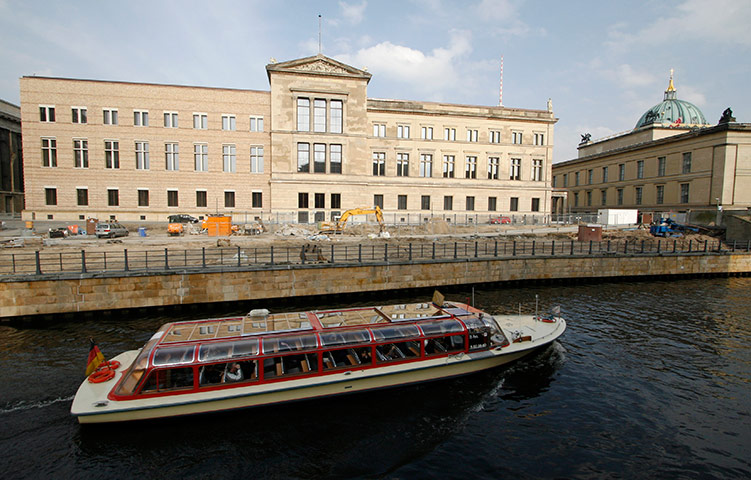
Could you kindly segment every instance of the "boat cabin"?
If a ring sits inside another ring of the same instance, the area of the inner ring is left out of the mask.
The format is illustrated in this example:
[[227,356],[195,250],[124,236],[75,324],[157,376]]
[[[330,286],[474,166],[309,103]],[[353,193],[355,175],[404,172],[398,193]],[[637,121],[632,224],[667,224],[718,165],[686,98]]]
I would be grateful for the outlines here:
[[265,310],[253,310],[246,316],[164,324],[148,341],[110,395],[112,400],[121,400],[213,390],[321,376],[345,371],[378,368],[401,363],[418,362],[439,357],[485,350],[510,345],[493,318],[467,305],[448,302],[443,308],[431,303],[421,303],[320,311],[272,314]]

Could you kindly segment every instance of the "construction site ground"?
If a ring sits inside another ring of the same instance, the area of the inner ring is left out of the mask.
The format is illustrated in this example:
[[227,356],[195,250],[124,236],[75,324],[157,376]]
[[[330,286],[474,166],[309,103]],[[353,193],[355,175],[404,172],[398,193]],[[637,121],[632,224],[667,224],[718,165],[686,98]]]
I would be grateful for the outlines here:
[[[437,219],[418,226],[386,226],[386,236],[379,236],[379,226],[374,224],[349,224],[343,233],[320,235],[315,225],[286,224],[282,225],[266,225],[267,231],[257,235],[233,235],[225,237],[210,237],[205,232],[198,233],[198,228],[191,225],[186,227],[186,233],[181,236],[168,236],[166,223],[145,226],[146,236],[140,236],[136,225],[126,225],[130,231],[129,236],[112,239],[99,239],[92,235],[70,235],[64,238],[49,238],[49,229],[60,227],[57,223],[35,222],[33,230],[28,230],[23,221],[5,221],[5,228],[0,231],[0,255],[27,251],[64,252],[85,250],[90,251],[121,251],[125,248],[130,250],[193,249],[226,247],[259,248],[272,246],[276,248],[299,247],[308,244],[328,245],[332,243],[342,244],[405,243],[422,243],[464,241],[479,239],[494,239],[501,241],[561,240],[565,241],[576,240],[578,235],[578,225],[482,225],[456,226]],[[634,243],[658,240],[649,233],[648,226],[629,226],[625,227],[603,227],[602,240],[627,240]],[[718,237],[699,234],[689,234],[682,237],[683,241],[716,242]]]

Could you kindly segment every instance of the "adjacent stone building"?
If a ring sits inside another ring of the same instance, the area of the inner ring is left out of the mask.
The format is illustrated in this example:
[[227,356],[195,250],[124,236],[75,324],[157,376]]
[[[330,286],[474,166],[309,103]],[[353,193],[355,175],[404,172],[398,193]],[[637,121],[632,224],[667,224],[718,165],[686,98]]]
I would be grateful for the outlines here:
[[717,124],[711,126],[697,106],[677,98],[672,77],[663,100],[643,114],[632,131],[593,142],[585,135],[580,145],[578,158],[556,164],[553,168],[554,213],[578,213],[593,212],[603,208],[638,209],[645,212],[683,212],[724,208],[737,209],[751,206],[751,124],[736,123],[729,108]]
[[0,100],[0,213],[10,217],[20,215],[24,204],[24,192],[21,129],[21,115],[19,106]]
[[551,176],[554,117],[552,110],[537,110],[367,98],[367,86],[372,74],[321,55],[266,66],[271,91],[242,90],[40,77],[21,78],[21,111],[23,119],[27,219],[81,220],[90,217],[118,219],[122,221],[163,221],[171,213],[207,214],[221,211],[239,222],[261,216],[264,220],[306,223],[331,219],[349,208],[379,206],[386,212],[387,221],[416,223],[435,215],[486,222],[492,216],[515,214],[541,217],[550,214]]

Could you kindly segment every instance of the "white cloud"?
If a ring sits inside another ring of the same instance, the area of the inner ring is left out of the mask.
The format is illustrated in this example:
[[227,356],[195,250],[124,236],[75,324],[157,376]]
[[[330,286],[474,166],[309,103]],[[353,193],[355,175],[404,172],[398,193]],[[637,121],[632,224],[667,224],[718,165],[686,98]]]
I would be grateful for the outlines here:
[[621,64],[611,68],[607,68],[600,71],[601,75],[613,82],[619,87],[626,88],[642,87],[652,84],[655,80],[655,76],[649,72],[641,71],[636,71],[630,64]]
[[514,4],[509,0],[482,0],[476,7],[477,12],[481,18],[487,21],[511,21],[516,20],[517,14],[517,10]]
[[350,24],[355,25],[361,23],[364,17],[364,12],[367,6],[367,1],[363,0],[360,4],[349,4],[343,1],[339,1],[339,6],[341,10],[342,17]]

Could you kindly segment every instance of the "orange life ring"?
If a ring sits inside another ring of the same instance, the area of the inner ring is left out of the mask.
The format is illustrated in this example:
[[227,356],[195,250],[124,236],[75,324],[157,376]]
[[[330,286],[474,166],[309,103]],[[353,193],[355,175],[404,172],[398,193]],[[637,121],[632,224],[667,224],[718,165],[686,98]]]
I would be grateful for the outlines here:
[[104,369],[102,370],[98,370],[93,373],[87,378],[90,383],[102,383],[110,380],[115,377],[115,371],[111,369]]
[[121,365],[119,361],[111,360],[112,361],[107,361],[103,362],[99,365],[97,369],[98,371],[105,370],[115,370],[121,366],[119,365]]

